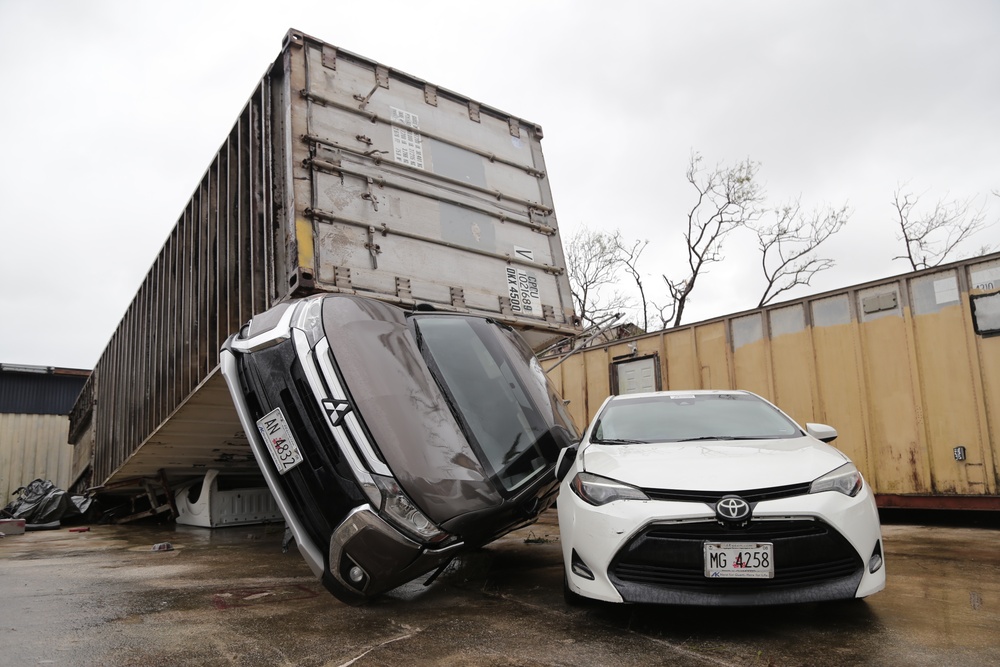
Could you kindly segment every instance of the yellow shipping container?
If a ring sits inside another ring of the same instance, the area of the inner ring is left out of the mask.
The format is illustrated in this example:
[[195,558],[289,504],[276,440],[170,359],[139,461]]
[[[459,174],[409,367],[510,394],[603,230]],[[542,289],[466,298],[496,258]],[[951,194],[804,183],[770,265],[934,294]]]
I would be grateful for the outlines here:
[[1000,252],[720,318],[588,348],[553,368],[555,357],[542,360],[580,427],[589,421],[608,395],[663,389],[746,389],[768,398],[798,421],[828,423],[840,432],[834,444],[854,460],[876,492],[881,507],[1000,509],[1000,274]]

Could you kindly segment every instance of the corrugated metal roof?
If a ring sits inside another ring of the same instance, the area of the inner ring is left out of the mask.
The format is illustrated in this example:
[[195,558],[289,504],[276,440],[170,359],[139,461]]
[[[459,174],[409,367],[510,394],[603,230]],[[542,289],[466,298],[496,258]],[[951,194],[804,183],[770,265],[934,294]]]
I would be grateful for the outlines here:
[[61,369],[48,367],[22,366],[4,364],[0,366],[0,413],[9,414],[39,414],[62,415],[68,414],[88,377],[90,372],[73,369]]

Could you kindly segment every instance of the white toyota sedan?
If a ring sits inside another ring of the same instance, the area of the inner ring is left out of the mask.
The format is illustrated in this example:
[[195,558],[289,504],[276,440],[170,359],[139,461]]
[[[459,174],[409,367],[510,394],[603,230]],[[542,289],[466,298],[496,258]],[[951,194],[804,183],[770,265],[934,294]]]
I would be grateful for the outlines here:
[[808,423],[804,429],[762,397],[743,391],[673,391],[616,396],[607,399],[577,446],[562,450],[557,468],[560,484],[557,507],[565,569],[565,595],[570,604],[585,598],[610,602],[698,605],[763,605],[863,598],[884,589],[885,572],[879,519],[872,491],[848,457],[827,443],[838,437],[833,427]]

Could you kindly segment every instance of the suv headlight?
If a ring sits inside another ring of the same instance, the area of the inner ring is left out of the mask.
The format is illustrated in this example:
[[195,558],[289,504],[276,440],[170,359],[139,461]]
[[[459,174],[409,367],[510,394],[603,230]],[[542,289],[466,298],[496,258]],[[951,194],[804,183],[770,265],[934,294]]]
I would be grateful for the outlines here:
[[851,497],[857,496],[863,485],[862,476],[853,463],[848,463],[815,480],[810,487],[810,493],[816,493],[828,491],[836,491]]
[[648,496],[638,488],[612,479],[580,471],[573,479],[570,484],[570,488],[583,500],[589,504],[599,506],[618,500],[649,500]]
[[298,306],[292,318],[291,327],[302,330],[306,335],[312,350],[316,345],[325,335],[322,322],[322,311],[323,297],[314,297],[303,300]]
[[417,508],[403,492],[397,481],[393,478],[377,475],[371,475],[382,496],[381,514],[398,528],[411,537],[422,543],[436,543],[446,539],[449,535],[443,531],[439,530],[431,520]]

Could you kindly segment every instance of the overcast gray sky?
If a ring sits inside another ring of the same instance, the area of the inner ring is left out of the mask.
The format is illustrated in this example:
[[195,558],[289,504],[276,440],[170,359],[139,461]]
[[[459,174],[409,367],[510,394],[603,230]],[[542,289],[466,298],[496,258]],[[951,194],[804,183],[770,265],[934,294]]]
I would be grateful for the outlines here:
[[[838,263],[793,297],[905,272],[891,205],[893,191],[904,182],[926,199],[978,197],[993,221],[1000,217],[1000,150],[1000,3],[992,0],[595,2],[591,1],[419,2],[333,0],[272,2],[0,0],[0,334],[0,362],[83,368],[93,367],[163,243],[259,78],[277,55],[285,31],[291,27],[539,124],[558,218],[565,239],[581,226],[621,231],[626,238],[651,240],[643,268],[654,300],[664,293],[660,274],[677,274],[684,258],[681,234],[692,194],[683,177],[692,150],[711,164],[756,159],[772,205],[799,196],[805,208],[848,202],[853,211],[849,225],[822,252]],[[715,266],[694,291],[685,320],[691,322],[753,307],[763,288],[752,237],[734,237],[723,264]],[[998,225],[973,240],[966,252],[1000,239]]]

